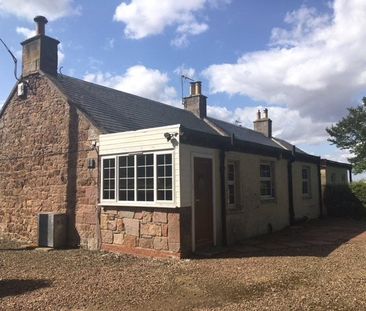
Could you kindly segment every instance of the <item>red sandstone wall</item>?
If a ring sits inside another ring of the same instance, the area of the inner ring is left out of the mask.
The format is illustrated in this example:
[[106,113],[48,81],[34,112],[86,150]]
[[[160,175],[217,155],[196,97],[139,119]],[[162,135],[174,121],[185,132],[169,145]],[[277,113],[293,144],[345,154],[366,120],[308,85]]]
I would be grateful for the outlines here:
[[37,241],[37,216],[39,212],[67,212],[69,216],[69,224],[68,237],[73,243],[92,248],[96,246],[95,237],[95,209],[97,197],[97,169],[87,170],[87,157],[93,157],[98,164],[96,152],[90,150],[90,140],[97,138],[97,132],[91,125],[76,109],[69,105],[53,86],[43,77],[35,75],[28,78],[32,89],[28,94],[27,99],[20,99],[15,94],[0,119],[0,236],[7,236],[11,238],[36,243]]
[[182,257],[181,231],[180,227],[181,221],[180,209],[140,208],[124,208],[120,207],[116,208],[105,207],[101,215],[102,249],[110,251],[128,253],[146,256],[163,257]]

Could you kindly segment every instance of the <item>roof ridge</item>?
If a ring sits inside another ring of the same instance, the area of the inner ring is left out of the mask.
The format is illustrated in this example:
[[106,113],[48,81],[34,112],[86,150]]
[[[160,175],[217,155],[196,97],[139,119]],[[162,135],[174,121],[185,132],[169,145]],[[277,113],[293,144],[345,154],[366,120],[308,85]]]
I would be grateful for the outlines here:
[[265,137],[268,137],[264,135],[264,134],[249,128],[245,126],[239,126],[233,123],[223,120],[217,119],[212,117],[208,117],[211,119],[215,121],[219,121],[236,127],[240,129],[241,127],[241,129],[245,129],[249,131],[253,132],[257,134],[259,134]]

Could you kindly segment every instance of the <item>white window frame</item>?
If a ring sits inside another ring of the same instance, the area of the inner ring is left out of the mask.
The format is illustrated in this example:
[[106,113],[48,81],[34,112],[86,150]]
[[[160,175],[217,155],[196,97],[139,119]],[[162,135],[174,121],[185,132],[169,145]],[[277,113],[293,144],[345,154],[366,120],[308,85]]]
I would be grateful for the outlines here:
[[[264,200],[271,199],[275,199],[276,195],[275,190],[275,171],[274,162],[266,161],[261,161],[259,164],[259,190],[260,198]],[[263,181],[270,181],[271,183],[271,194],[269,195],[262,195],[261,192],[261,182]],[[262,177],[260,167],[261,165],[265,165],[270,167],[270,177]]]
[[[239,180],[240,180],[238,175],[239,173],[239,163],[241,162],[234,160],[228,160],[227,165],[226,185],[227,197],[227,205],[229,209],[236,209],[240,207],[239,201],[240,203]],[[233,185],[234,187],[234,203],[230,203],[229,200],[229,193],[230,195],[229,186]],[[234,170],[234,180],[229,180],[229,166],[233,166]]]
[[[301,186],[301,192],[304,198],[310,198],[312,193],[311,184],[311,170],[310,166],[302,166],[301,171],[301,181],[302,179]],[[308,192],[306,193],[303,192],[303,183],[306,182],[307,182],[308,186]],[[307,175],[308,175],[306,179],[303,178],[303,170],[307,170]]]
[[[161,151],[151,151],[131,153],[126,153],[118,154],[111,156],[101,156],[101,173],[100,198],[101,205],[108,206],[152,206],[171,207],[175,207],[176,194],[175,193],[175,152],[172,150],[165,150]],[[154,191],[153,195],[154,197],[153,201],[137,201],[137,156],[146,154],[153,154],[153,159],[154,163],[153,170],[153,183]],[[171,154],[172,160],[172,200],[157,200],[157,155],[161,155],[164,154]],[[134,195],[135,201],[119,201],[119,163],[118,159],[122,156],[131,156],[132,154],[134,157]],[[108,199],[110,200],[103,199],[103,168],[104,170],[103,161],[105,159],[110,159],[115,158],[115,199]]]
[[104,187],[103,189],[104,177],[104,166],[103,161],[107,159],[114,159],[115,161],[115,169],[116,171],[116,160],[117,162],[116,156],[103,156],[101,160],[101,193],[100,195],[101,201],[106,202],[115,202],[117,197],[116,189],[117,189],[116,185],[117,181],[117,172],[115,171],[115,199],[104,199],[103,197],[103,193]]

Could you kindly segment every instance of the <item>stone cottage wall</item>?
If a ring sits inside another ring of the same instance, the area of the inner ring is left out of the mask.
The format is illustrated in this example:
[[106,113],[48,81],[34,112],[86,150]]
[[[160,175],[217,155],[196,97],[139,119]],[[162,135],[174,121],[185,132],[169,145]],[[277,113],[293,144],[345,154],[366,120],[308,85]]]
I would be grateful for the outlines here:
[[101,225],[102,249],[109,251],[134,254],[138,255],[160,257],[180,257],[188,255],[190,252],[191,233],[189,208],[169,209],[153,208],[138,208],[104,207],[101,216]]
[[0,119],[0,235],[27,242],[38,243],[38,226],[37,217],[39,212],[67,212],[69,221],[68,236],[69,243],[75,245],[79,244],[92,248],[95,244],[95,211],[97,191],[97,168],[92,171],[88,170],[85,162],[88,157],[96,158],[96,152],[91,150],[89,140],[96,136],[95,131],[86,119],[62,97],[56,88],[44,77],[37,75],[27,77],[31,88],[26,99],[21,99],[15,94],[11,99]]

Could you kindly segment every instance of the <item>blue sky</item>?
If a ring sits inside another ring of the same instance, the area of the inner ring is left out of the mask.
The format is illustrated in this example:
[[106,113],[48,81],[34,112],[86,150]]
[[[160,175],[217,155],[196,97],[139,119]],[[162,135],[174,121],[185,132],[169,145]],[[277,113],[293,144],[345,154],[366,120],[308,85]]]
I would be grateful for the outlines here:
[[[365,94],[366,76],[366,55],[363,48],[366,37],[366,0],[278,0],[274,1],[262,0],[128,0],[92,1],[0,0],[0,36],[21,61],[21,41],[32,35],[35,27],[32,17],[43,14],[49,21],[46,28],[47,34],[61,41],[59,59],[62,73],[178,106],[181,98],[180,77],[182,73],[202,81],[204,93],[208,96],[209,115],[232,122],[239,121],[243,126],[252,127],[256,109],[268,107],[273,123],[275,135],[291,141],[308,152],[344,162],[349,154],[328,144],[325,128],[338,120],[346,114],[346,107],[356,105]],[[15,82],[12,61],[5,49],[0,46],[0,107],[5,100]],[[187,84],[183,90],[186,95],[188,90]]]

